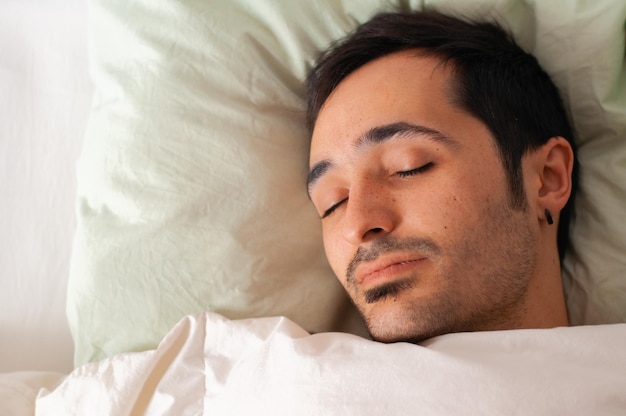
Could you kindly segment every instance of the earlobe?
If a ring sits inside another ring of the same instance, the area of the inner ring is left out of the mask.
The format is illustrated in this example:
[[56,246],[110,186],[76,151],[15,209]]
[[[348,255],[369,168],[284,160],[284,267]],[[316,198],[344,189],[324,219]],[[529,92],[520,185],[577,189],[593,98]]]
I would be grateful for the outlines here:
[[540,185],[538,195],[539,212],[543,214],[545,220],[549,223],[553,215],[558,215],[568,201],[572,188],[572,173],[574,161],[574,157],[572,148],[568,141],[562,137],[552,137],[539,151],[539,175]]

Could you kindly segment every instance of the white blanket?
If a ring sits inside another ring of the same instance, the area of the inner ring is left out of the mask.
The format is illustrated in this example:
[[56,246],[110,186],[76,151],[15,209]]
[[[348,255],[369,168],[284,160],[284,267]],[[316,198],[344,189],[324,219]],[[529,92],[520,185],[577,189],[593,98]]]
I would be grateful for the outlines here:
[[458,414],[497,415],[595,415],[626,414],[626,324],[561,328],[546,330],[522,330],[452,334],[431,339],[420,346],[405,343],[383,344],[346,334],[333,333],[309,334],[285,318],[269,318],[231,321],[212,313],[187,316],[173,329],[156,350],[139,353],[123,354],[78,368],[50,390],[42,389],[36,402],[36,415],[165,415],[402,415],[415,414],[438,415]]

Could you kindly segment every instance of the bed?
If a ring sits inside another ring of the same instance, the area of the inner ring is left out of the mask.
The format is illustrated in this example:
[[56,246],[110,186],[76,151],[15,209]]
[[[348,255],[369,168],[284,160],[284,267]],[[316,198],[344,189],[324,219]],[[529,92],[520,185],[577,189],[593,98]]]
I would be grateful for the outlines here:
[[[342,0],[302,1],[57,0],[45,2],[3,2],[0,6],[0,183],[4,192],[0,218],[0,415],[112,414],[303,414],[621,414],[626,412],[626,161],[626,69],[624,65],[626,5],[622,0],[574,1],[504,0],[358,1]],[[417,345],[376,343],[368,339],[360,320],[325,261],[317,216],[306,195],[308,133],[304,124],[303,79],[319,51],[377,12],[431,8],[463,16],[496,19],[511,29],[521,46],[534,53],[559,87],[578,136],[582,181],[563,276],[571,328],[448,334]]]

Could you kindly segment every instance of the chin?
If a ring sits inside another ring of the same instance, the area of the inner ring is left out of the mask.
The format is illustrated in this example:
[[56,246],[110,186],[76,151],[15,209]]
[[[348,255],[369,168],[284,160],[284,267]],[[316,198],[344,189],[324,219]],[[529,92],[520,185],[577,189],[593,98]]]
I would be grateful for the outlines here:
[[364,314],[365,321],[370,335],[373,340],[384,343],[404,342],[417,343],[431,337],[425,333],[423,323],[400,305],[380,305],[371,310],[368,314]]
[[[382,300],[374,304],[365,304],[361,310],[371,338],[379,342],[387,343],[402,342],[419,343],[436,336],[454,332],[465,332],[473,329],[469,323],[460,319],[454,306],[448,307],[440,302],[429,302],[427,298],[411,296],[404,298],[399,296]],[[467,325],[458,325],[463,321]]]
[[413,333],[401,332],[384,331],[376,333],[370,329],[370,335],[373,340],[378,342],[385,343],[391,343],[404,342],[416,344],[426,340],[431,337],[426,335]]
[[434,337],[448,333],[455,332],[459,332],[452,330],[448,331],[440,328],[421,328],[416,325],[413,325],[409,327],[395,328],[384,327],[380,324],[376,323],[372,325],[368,324],[368,330],[371,338],[375,341],[383,343],[387,343],[406,342],[416,344],[420,343]]

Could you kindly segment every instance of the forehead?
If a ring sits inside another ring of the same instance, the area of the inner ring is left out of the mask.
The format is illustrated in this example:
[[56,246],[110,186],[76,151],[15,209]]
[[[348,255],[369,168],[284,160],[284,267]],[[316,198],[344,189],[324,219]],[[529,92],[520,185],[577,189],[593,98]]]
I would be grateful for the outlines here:
[[452,76],[452,64],[442,64],[440,59],[436,57],[419,55],[415,49],[391,54],[375,60],[358,69],[345,78],[332,93],[321,108],[314,128],[311,146],[311,163],[330,157],[342,146],[349,146],[367,131],[382,125],[403,122],[428,126],[441,131],[437,126],[444,127],[449,121],[451,113],[461,111],[451,106],[450,99]]

